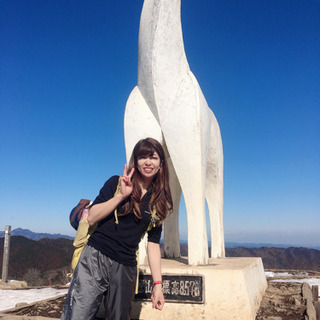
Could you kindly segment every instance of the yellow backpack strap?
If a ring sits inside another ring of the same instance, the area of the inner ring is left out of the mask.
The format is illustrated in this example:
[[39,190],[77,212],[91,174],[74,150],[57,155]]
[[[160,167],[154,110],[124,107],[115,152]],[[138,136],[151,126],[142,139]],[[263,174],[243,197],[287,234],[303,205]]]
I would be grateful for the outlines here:
[[146,232],[150,231],[154,226],[155,228],[157,223],[160,219],[157,214],[155,206],[153,206],[151,214],[151,220],[149,225],[146,231],[148,231]]
[[[151,214],[151,220],[146,231],[142,236],[141,239],[144,237],[145,233],[149,231],[154,227],[155,227],[157,222],[159,219],[156,213],[156,209],[154,205]],[[139,248],[136,252],[137,269],[137,273],[135,293],[136,294],[138,293],[139,281]]]
[[136,252],[137,269],[136,285],[135,290],[135,294],[138,294],[139,282],[139,247]]
[[[114,196],[119,193],[120,193],[121,183],[121,176],[119,176],[119,178],[116,190],[114,194]],[[117,212],[117,207],[114,211],[115,220],[115,224],[119,224]]]
[[151,217],[152,227],[155,227],[156,225],[157,220],[159,220],[159,218],[158,218],[155,206],[153,206],[151,214]]

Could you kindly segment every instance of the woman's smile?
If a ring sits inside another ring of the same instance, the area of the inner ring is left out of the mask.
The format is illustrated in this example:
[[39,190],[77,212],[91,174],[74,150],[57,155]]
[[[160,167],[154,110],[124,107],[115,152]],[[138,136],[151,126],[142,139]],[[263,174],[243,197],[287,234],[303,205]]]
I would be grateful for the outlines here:
[[160,158],[156,151],[153,153],[155,154],[146,156],[142,156],[138,158],[138,169],[142,177],[149,179],[153,178],[157,173],[161,167]]

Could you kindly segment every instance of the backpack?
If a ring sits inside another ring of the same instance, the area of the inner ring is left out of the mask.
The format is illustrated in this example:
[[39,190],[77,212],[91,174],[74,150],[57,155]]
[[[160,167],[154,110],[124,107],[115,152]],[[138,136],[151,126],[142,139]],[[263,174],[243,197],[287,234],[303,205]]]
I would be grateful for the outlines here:
[[[69,216],[70,224],[77,232],[73,242],[73,245],[75,249],[72,258],[71,263],[71,267],[74,272],[74,270],[80,257],[82,251],[89,239],[89,238],[93,233],[97,227],[97,223],[90,227],[87,221],[87,217],[89,212],[89,208],[93,201],[86,199],[81,199],[77,205],[72,209]],[[120,178],[119,178],[116,190],[114,194],[115,195],[120,192]],[[115,223],[118,224],[117,209],[114,211],[115,217]],[[72,278],[72,274],[68,274],[71,276]]]
[[79,223],[81,219],[84,209],[91,205],[92,203],[92,201],[85,199],[81,199],[77,205],[71,211],[69,216],[69,220],[72,227],[76,230],[78,229]]

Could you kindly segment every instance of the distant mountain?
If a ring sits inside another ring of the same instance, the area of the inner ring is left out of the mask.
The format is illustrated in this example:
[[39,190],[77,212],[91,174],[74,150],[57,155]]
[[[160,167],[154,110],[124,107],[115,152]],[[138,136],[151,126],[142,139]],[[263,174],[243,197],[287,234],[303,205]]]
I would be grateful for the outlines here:
[[226,257],[261,257],[264,265],[264,268],[269,269],[282,269],[305,270],[309,270],[320,271],[320,251],[315,249],[301,248],[292,247],[286,248],[265,247],[257,248],[251,248],[240,247],[236,248],[226,248]]
[[[300,248],[291,247],[287,248],[265,247],[254,248],[240,247],[234,248],[226,248],[226,257],[261,257],[264,265],[264,269],[280,269],[303,270],[309,270],[320,271],[320,250],[305,248],[300,247]],[[188,256],[188,250],[187,243],[181,243],[181,256]],[[210,253],[210,247],[209,250]]]
[[[251,248],[260,248],[264,247],[275,248],[284,248],[297,247],[301,247],[305,248],[312,249],[320,250],[320,246],[314,245],[315,246],[309,245],[289,244],[283,244],[263,243],[252,243],[248,242],[244,243],[240,242],[225,242],[225,246],[227,249],[230,248],[236,248],[240,247]],[[181,245],[187,245],[187,240],[180,240]],[[209,248],[211,245],[210,240],[209,242]]]
[[[303,246],[292,244],[291,245],[287,244],[282,244],[260,243],[244,243],[230,242],[226,242],[225,245],[226,248],[235,248],[239,247],[252,248],[260,248],[264,247],[275,248],[279,248],[300,247],[304,247],[306,248],[320,250],[320,246]],[[63,238],[73,240],[74,237],[66,235],[58,234],[42,233],[38,233],[31,231],[27,229],[18,228],[11,231],[11,236],[22,236],[32,240],[38,240],[44,238],[55,239],[59,238]],[[187,245],[187,240],[181,240],[181,245]],[[0,238],[4,237],[5,233],[4,231],[0,231]],[[209,244],[210,247],[210,241]]]
[[[70,271],[70,263],[74,249],[72,244],[73,240],[62,238],[54,239],[44,238],[37,240],[33,240],[20,236],[12,236],[10,243],[9,272],[8,279],[22,280],[26,274],[31,269],[35,269],[40,270],[42,279],[48,284],[49,280],[53,283],[61,283],[61,279],[65,279],[64,274]],[[239,247],[235,248],[226,248],[226,257],[261,257],[264,265],[264,269],[282,269],[309,270],[320,271],[320,250],[304,248],[280,248],[270,247],[252,248]],[[181,256],[187,256],[188,247],[185,241],[181,245]],[[0,238],[0,257],[3,257],[3,248],[4,238]],[[0,270],[2,270],[2,258],[0,261]]]
[[[56,239],[60,238],[71,239],[75,238],[67,235],[58,234],[40,233],[33,232],[27,229],[18,228],[11,231],[11,236],[22,236],[29,239],[34,240],[38,240],[43,238]],[[5,234],[5,232],[4,231],[0,231],[0,238],[4,238]]]
[[261,243],[242,243],[230,242],[226,242],[225,245],[226,248],[234,248],[238,247],[253,248],[260,248],[264,247],[275,248],[283,248],[298,247],[302,247],[312,249],[320,250],[320,246],[309,246],[293,244],[281,244]]

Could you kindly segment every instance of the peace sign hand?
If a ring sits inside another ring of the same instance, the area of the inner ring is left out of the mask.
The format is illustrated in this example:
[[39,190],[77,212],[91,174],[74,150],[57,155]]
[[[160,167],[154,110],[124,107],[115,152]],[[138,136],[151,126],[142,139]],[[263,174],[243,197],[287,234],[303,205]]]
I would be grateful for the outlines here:
[[128,175],[127,170],[127,164],[125,164],[124,168],[123,175],[120,179],[120,192],[123,197],[123,198],[127,198],[132,193],[133,187],[131,180],[132,177],[134,172],[134,168],[133,167]]

